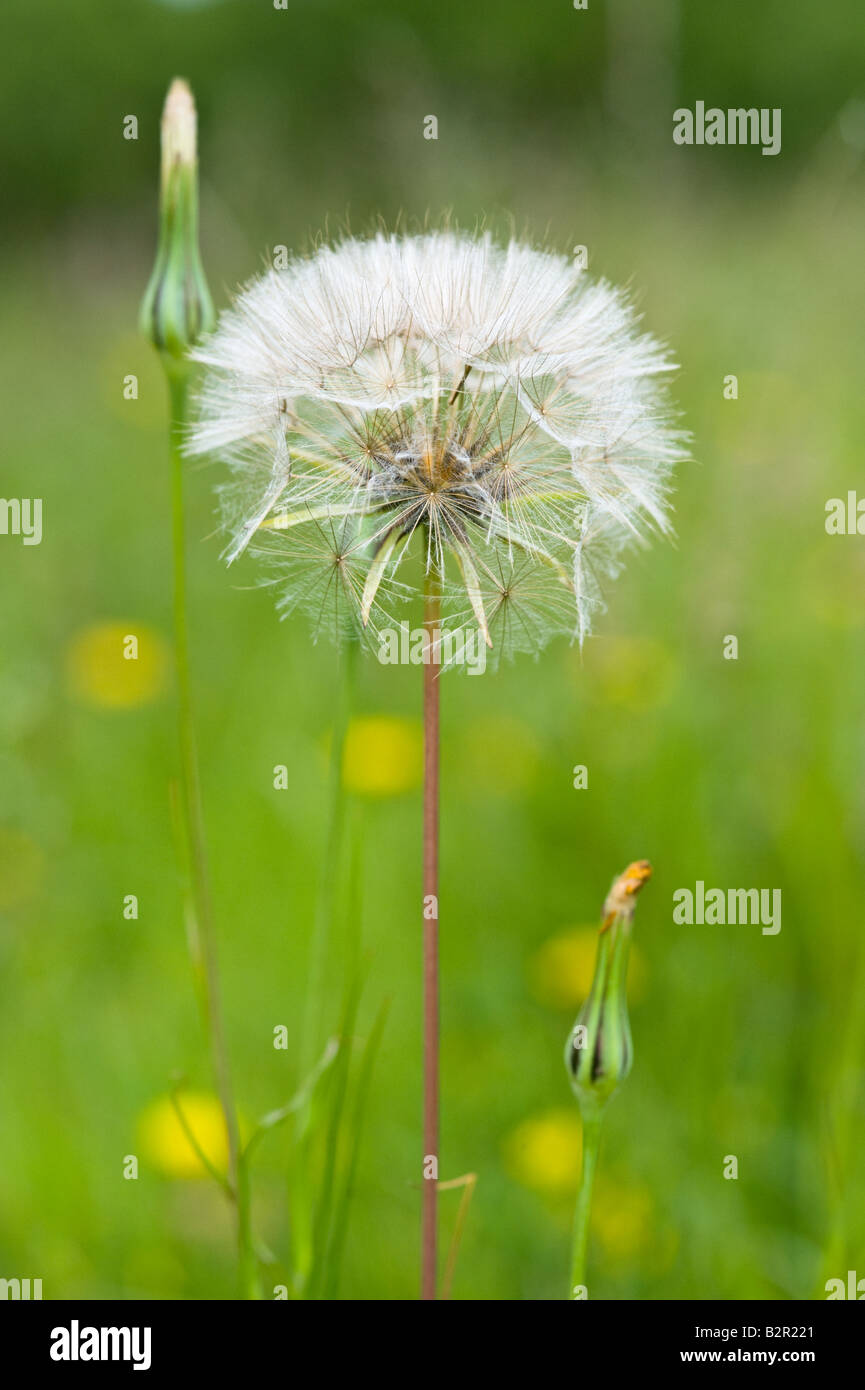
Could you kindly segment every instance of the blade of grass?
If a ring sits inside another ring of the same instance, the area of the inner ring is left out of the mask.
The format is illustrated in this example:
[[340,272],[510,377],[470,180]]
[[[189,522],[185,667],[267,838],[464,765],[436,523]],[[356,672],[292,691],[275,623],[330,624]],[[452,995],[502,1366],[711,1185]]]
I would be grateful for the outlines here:
[[285,1105],[267,1113],[259,1120],[243,1152],[247,1161],[252,1150],[266,1133],[280,1125],[310,1103],[322,1078],[333,1063],[340,1049],[340,1040],[335,1037],[329,1040],[321,1057],[315,1068],[295,1094]]
[[461,1187],[464,1189],[458,1209],[452,1238],[447,1257],[440,1297],[444,1300],[448,1300],[451,1293],[457,1260],[470,1205],[477,1182],[477,1174],[469,1173],[458,1178],[438,1183],[438,1192]]
[[230,1177],[219,1171],[204,1151],[197,1139],[187,1119],[180,1102],[179,1094],[185,1084],[185,1080],[175,1081],[170,1093],[170,1099],[179,1123],[184,1134],[202,1165],[208,1173],[218,1184],[232,1202],[236,1196]]
[[342,1123],[348,1087],[352,1037],[354,1033],[362,984],[362,972],[354,969],[348,982],[340,1029],[342,1045],[330,1088],[330,1105],[325,1134],[324,1165],[314,1223],[314,1261],[310,1279],[308,1296],[313,1299],[318,1297],[326,1266],[328,1235],[330,1229],[338,1159],[342,1136]]
[[[323,998],[328,945],[331,938],[342,849],[345,808],[342,769],[346,733],[353,701],[357,652],[353,643],[348,646],[339,678],[330,753],[328,830],[311,942],[305,1007],[300,1042],[301,1071],[305,1070],[314,1055],[323,1012]],[[307,1104],[300,1106],[295,1128],[287,1182],[291,1249],[292,1287],[296,1297],[305,1298],[314,1263],[314,1219],[310,1175],[315,1127],[311,1095]]]
[[386,999],[381,1005],[362,1053],[356,1085],[352,1119],[349,1131],[351,1139],[344,1181],[334,1209],[331,1235],[327,1250],[326,1277],[323,1293],[323,1299],[332,1300],[337,1296],[342,1257],[348,1225],[349,1209],[354,1189],[367,1101],[373,1072],[390,1004]]
[[328,946],[331,939],[342,849],[345,814],[345,797],[342,774],[346,734],[353,704],[356,675],[357,644],[350,641],[341,660],[337,678],[337,692],[330,751],[328,828],[324,859],[319,886],[310,952],[306,999],[300,1047],[300,1066],[302,1075],[308,1070],[316,1053],[323,1009],[324,980]]
[[[314,1220],[313,1266],[306,1294],[308,1298],[317,1298],[323,1276],[330,1226],[337,1157],[342,1137],[342,1118],[351,1059],[351,1044],[363,981],[364,967],[360,952],[361,892],[363,859],[362,852],[362,827],[356,815],[352,825],[350,862],[346,909],[346,929],[341,949],[341,956],[345,963],[345,990],[342,1009],[340,1035],[345,1045],[341,1070],[335,1072],[329,1094],[330,1110],[324,1122],[324,1170]],[[309,1148],[307,1158],[312,1156]]]

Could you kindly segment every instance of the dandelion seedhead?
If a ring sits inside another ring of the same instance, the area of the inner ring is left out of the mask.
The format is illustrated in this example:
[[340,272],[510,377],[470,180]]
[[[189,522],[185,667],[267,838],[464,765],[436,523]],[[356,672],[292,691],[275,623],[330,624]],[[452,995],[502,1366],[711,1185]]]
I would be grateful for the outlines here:
[[318,630],[375,637],[413,592],[420,567],[409,559],[413,550],[441,592],[441,631],[479,630],[492,655],[538,650],[556,633],[586,637],[604,576],[615,572],[624,545],[666,528],[670,469],[685,452],[660,383],[673,366],[660,344],[641,331],[623,295],[565,258],[518,244],[442,231],[417,235],[350,239],[261,276],[245,288],[194,356],[207,366],[190,452],[216,454],[229,463],[232,479],[221,491],[230,562],[249,546],[276,557],[282,609],[307,608]]

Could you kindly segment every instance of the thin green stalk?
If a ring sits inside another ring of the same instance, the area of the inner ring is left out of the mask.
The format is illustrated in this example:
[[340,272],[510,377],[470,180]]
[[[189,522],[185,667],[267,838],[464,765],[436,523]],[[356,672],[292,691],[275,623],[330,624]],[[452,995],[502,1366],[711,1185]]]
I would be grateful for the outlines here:
[[[330,751],[328,828],[311,941],[303,1022],[299,1049],[301,1076],[308,1072],[317,1053],[324,1012],[324,993],[328,949],[332,934],[345,820],[345,795],[343,785],[343,766],[346,734],[353,704],[356,668],[356,643],[349,642],[337,678],[337,691]],[[313,1129],[313,1097],[311,1093],[297,1115],[289,1177],[289,1197],[294,1297],[307,1297],[315,1258],[314,1210],[309,1178]]]
[[212,1064],[225,1125],[228,1153],[228,1181],[237,1209],[239,1258],[247,1297],[250,1281],[246,1274],[252,1257],[248,1212],[248,1191],[241,1193],[239,1132],[222,1013],[221,996],[200,789],[191,688],[186,593],[183,433],[188,409],[188,370],[184,364],[169,364],[165,358],[171,410],[170,435],[174,588],[173,609],[174,643],[177,680],[181,818],[184,832],[188,877],[190,945],[205,1030],[209,1040]]
[[319,1035],[322,1025],[327,952],[332,932],[345,817],[345,799],[342,776],[346,735],[353,702],[355,680],[357,643],[350,641],[342,651],[342,669],[338,671],[336,703],[330,753],[329,784],[329,814],[326,847],[316,907],[310,951],[305,1007],[300,1048],[300,1073],[304,1076],[311,1067],[319,1049]]
[[603,1105],[596,1112],[583,1116],[581,1178],[574,1219],[570,1290],[569,1297],[574,1299],[578,1287],[587,1285],[585,1277],[593,1183],[598,1157],[603,1116]]
[[349,1154],[342,1191],[336,1203],[332,1231],[325,1263],[326,1281],[322,1297],[329,1300],[335,1299],[338,1291],[342,1256],[348,1224],[349,1207],[353,1196],[366,1108],[373,1070],[390,1002],[386,1000],[380,1008],[362,1054],[352,1117],[348,1132],[350,1136]]
[[245,1156],[241,1153],[238,1158],[237,1209],[240,1287],[242,1297],[247,1300],[258,1300],[262,1297],[259,1279],[257,1258],[252,1229],[250,1171]]
[[314,1215],[314,1260],[306,1293],[308,1299],[317,1299],[326,1275],[337,1175],[338,1159],[341,1143],[357,1012],[362,983],[361,973],[357,970],[349,981],[340,1027],[340,1051],[330,1082],[332,1092],[327,1126],[325,1130],[323,1170]]
[[603,904],[594,973],[590,993],[566,1041],[565,1064],[582,1116],[582,1173],[575,1211],[569,1299],[585,1298],[585,1277],[593,1183],[598,1156],[602,1123],[606,1104],[630,1072],[633,1052],[627,1005],[626,977],[635,900],[653,872],[647,859],[631,862],[623,873],[615,878]]

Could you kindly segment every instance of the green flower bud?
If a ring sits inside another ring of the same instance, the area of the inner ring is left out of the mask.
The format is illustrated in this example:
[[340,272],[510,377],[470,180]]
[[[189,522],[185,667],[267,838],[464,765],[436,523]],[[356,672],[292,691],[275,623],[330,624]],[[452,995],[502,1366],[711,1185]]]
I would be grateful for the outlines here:
[[599,1112],[630,1071],[632,1062],[632,1043],[627,1004],[626,980],[631,931],[636,896],[652,873],[648,861],[636,861],[615,880],[605,902],[593,980],[589,996],[579,1013],[565,1047],[565,1062],[574,1091],[585,1116]]
[[176,78],[169,89],[164,108],[161,129],[162,162],[161,167],[159,235],[156,262],[141,305],[140,328],[167,360],[165,366],[176,367],[182,363],[189,348],[215,325],[215,314],[200,259],[198,244],[198,202],[195,104],[188,84]]

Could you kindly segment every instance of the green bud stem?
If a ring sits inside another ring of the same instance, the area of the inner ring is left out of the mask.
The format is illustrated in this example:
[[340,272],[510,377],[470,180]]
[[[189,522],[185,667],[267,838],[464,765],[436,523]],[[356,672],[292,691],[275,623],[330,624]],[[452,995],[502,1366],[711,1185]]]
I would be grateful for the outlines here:
[[600,1143],[601,1129],[607,1103],[630,1072],[633,1051],[628,1013],[626,980],[635,897],[652,872],[647,861],[637,861],[615,880],[604,904],[591,990],[565,1045],[565,1065],[583,1117],[581,1178],[575,1211],[569,1298],[584,1298],[585,1278],[592,1190]]
[[188,402],[188,370],[184,365],[170,369],[165,358],[171,411],[170,436],[174,574],[174,644],[178,691],[178,738],[180,754],[180,795],[189,902],[188,917],[191,954],[205,1031],[209,1039],[212,1063],[226,1130],[229,1161],[228,1173],[229,1187],[237,1209],[238,1243],[243,1298],[259,1297],[250,1228],[248,1176],[241,1168],[238,1126],[222,1012],[220,985],[200,789],[191,686],[186,598],[186,568],[182,441]]
[[601,1101],[593,1112],[583,1112],[582,1154],[581,1177],[574,1218],[570,1285],[569,1298],[576,1298],[578,1289],[585,1286],[585,1277],[593,1184],[598,1155],[605,1102]]
[[198,244],[198,204],[195,106],[188,84],[177,78],[169,90],[162,117],[159,237],[155,264],[141,305],[140,327],[159,352],[167,380],[170,406],[169,438],[172,502],[174,655],[176,668],[179,759],[180,844],[190,950],[198,995],[226,1132],[228,1155],[227,1191],[236,1208],[241,1295],[245,1298],[260,1297],[252,1236],[248,1172],[242,1157],[224,1026],[200,786],[191,687],[186,595],[186,559],[183,443],[188,417],[190,365],[186,354],[202,334],[214,326],[214,313],[201,262]]

